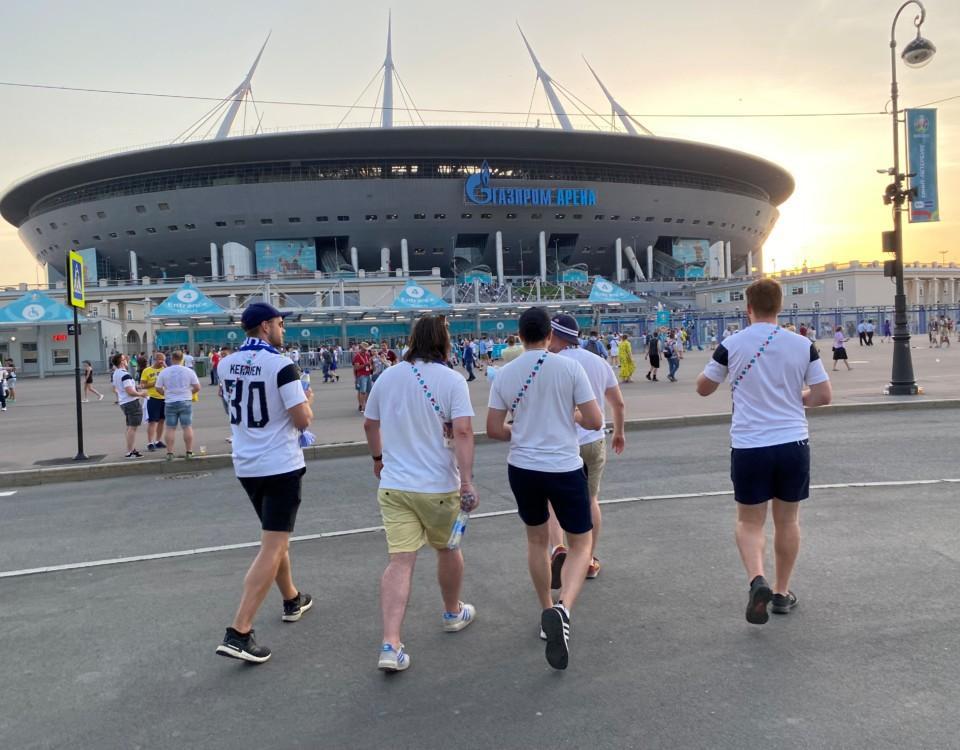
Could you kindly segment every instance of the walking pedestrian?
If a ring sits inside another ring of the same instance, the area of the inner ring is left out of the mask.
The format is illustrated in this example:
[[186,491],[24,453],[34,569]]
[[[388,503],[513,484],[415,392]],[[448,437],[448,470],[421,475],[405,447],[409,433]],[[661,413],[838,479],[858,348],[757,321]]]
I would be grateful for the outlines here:
[[863,320],[859,321],[856,329],[859,339],[859,345],[863,347],[866,343],[866,324]]
[[156,389],[156,383],[161,371],[165,369],[165,355],[159,352],[155,352],[152,365],[141,370],[140,387],[146,389],[148,396],[146,403],[147,417],[147,450],[151,452],[167,447],[163,440],[165,423],[165,400],[163,394]]
[[[577,361],[584,368],[605,424],[604,403],[609,402],[613,412],[613,426],[612,449],[618,455],[623,452],[625,445],[625,404],[615,373],[605,359],[594,355],[589,349],[580,348],[578,339],[579,329],[575,317],[560,313],[552,318],[549,351]],[[595,579],[599,574],[602,565],[596,554],[602,523],[599,501],[600,485],[606,461],[606,443],[604,429],[585,430],[578,423],[576,430],[580,453],[587,479],[592,523],[590,558],[586,578]],[[561,573],[568,549],[563,543],[563,532],[552,513],[550,518],[551,576],[551,589],[561,588]]]
[[842,361],[846,365],[847,371],[852,369],[848,360],[848,355],[845,348],[845,344],[848,340],[843,333],[842,326],[836,326],[834,334],[833,355],[833,371],[838,370],[838,363]]
[[875,331],[875,327],[872,319],[870,319],[865,323],[865,328],[866,346],[873,346],[873,338]]
[[92,394],[97,396],[99,400],[103,400],[104,395],[102,394],[93,387],[93,364],[88,360],[83,361],[84,402],[88,402],[87,394]]
[[365,341],[360,344],[359,350],[353,355],[352,363],[355,379],[355,388],[358,400],[358,412],[362,413],[365,407],[367,399],[372,387],[373,363],[373,358],[369,348],[369,343]]
[[6,362],[7,378],[8,397],[10,401],[16,401],[17,368],[13,359],[8,358]]
[[9,374],[6,368],[0,368],[0,411],[7,411],[8,384],[9,380]]
[[463,350],[463,361],[464,367],[467,372],[468,376],[466,380],[469,382],[476,380],[474,372],[474,368],[476,364],[476,348],[475,343],[469,340],[465,342]]
[[382,372],[372,390],[366,406],[364,429],[373,460],[374,475],[379,479],[378,501],[386,534],[389,561],[381,580],[381,602],[383,633],[377,668],[391,672],[406,670],[411,660],[401,640],[401,627],[410,593],[417,552],[427,543],[437,551],[437,574],[443,606],[441,625],[445,632],[459,632],[474,621],[477,608],[460,600],[464,564],[459,545],[448,544],[461,511],[470,512],[479,505],[472,477],[474,450],[472,418],[474,414],[464,376],[446,366],[450,353],[450,341],[446,323],[442,316],[424,316],[415,323],[403,362]]
[[889,319],[885,319],[883,322],[883,332],[882,341],[889,341],[892,337],[891,329],[891,325]]
[[296,622],[313,606],[312,596],[303,593],[294,585],[288,544],[301,501],[301,485],[305,464],[300,442],[300,432],[308,428],[313,416],[311,407],[312,391],[301,386],[299,368],[277,350],[283,345],[285,315],[269,304],[259,302],[248,305],[240,321],[247,336],[240,350],[224,358],[219,365],[219,376],[230,401],[230,419],[233,436],[233,461],[235,472],[260,520],[262,529],[260,549],[245,577],[241,601],[233,621],[215,652],[220,655],[253,663],[263,663],[271,657],[270,649],[256,643],[252,622],[274,581],[283,597],[282,622]]
[[663,355],[667,360],[669,369],[668,378],[671,382],[677,382],[676,373],[680,364],[680,357],[679,348],[681,345],[672,331],[668,336],[663,348]]
[[632,355],[632,347],[628,335],[624,332],[618,345],[618,357],[620,376],[621,380],[626,383],[630,383],[632,376],[635,372],[636,368]]
[[[831,385],[815,346],[808,340],[778,326],[776,318],[782,306],[782,289],[777,281],[767,278],[752,282],[746,289],[747,312],[751,325],[722,343],[697,380],[697,391],[702,397],[712,394],[729,376],[733,405],[731,435],[731,473],[737,506],[736,542],[750,585],[745,619],[752,624],[764,624],[769,620],[768,607],[776,614],[788,614],[797,604],[798,598],[788,587],[800,546],[799,502],[809,496],[810,461],[809,432],[804,408],[831,403]],[[772,505],[776,568],[773,588],[764,576],[765,523],[768,505]]]
[[181,425],[185,446],[185,458],[189,460],[194,458],[193,447],[194,434],[192,424],[192,402],[200,390],[200,383],[195,371],[183,365],[184,358],[182,352],[175,351],[172,356],[172,366],[162,370],[156,378],[155,390],[164,398],[165,425],[168,444],[166,456],[167,461],[173,460],[177,424]]
[[126,354],[115,354],[111,359],[111,363],[114,369],[112,383],[118,397],[118,402],[124,415],[126,429],[125,434],[126,453],[125,458],[132,459],[141,458],[142,454],[135,448],[136,432],[143,420],[143,409],[141,399],[147,397],[147,391],[143,389],[138,389],[135,380],[128,370],[129,360]]
[[603,342],[599,337],[597,331],[594,330],[589,333],[588,339],[583,343],[583,348],[587,351],[592,353],[606,360],[609,357],[608,352]]
[[210,385],[215,387],[218,383],[218,377],[217,370],[221,357],[221,356],[218,350],[214,349],[211,353],[210,358],[211,369],[210,370]]
[[[490,391],[486,431],[490,438],[509,442],[508,477],[527,536],[529,572],[541,607],[541,632],[545,637],[547,662],[557,670],[568,666],[571,612],[582,587],[590,563],[592,521],[588,487],[577,438],[576,423],[588,430],[601,430],[604,419],[583,366],[571,359],[548,353],[552,324],[545,308],[535,306],[523,312],[519,319],[519,334],[526,352],[499,370]],[[570,549],[561,576],[562,582],[558,604],[552,602],[549,548],[548,503],[567,536]]]
[[507,336],[507,345],[503,350],[501,354],[501,359],[504,364],[511,362],[522,354],[524,350],[517,337],[513,335]]
[[652,381],[657,381],[657,373],[660,366],[661,344],[658,334],[654,331],[648,338],[645,356],[649,363],[648,371],[645,378]]

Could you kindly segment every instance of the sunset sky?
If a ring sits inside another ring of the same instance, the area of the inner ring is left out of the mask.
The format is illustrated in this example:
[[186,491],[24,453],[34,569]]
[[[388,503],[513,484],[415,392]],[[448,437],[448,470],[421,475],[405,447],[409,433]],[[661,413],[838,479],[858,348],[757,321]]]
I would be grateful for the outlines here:
[[[160,3],[101,0],[92,4],[43,0],[6,0],[0,30],[0,81],[223,97],[239,83],[269,30],[274,31],[253,84],[257,99],[337,104],[352,104],[383,60],[388,8],[393,7],[394,60],[398,71],[420,109],[472,110],[475,114],[423,113],[427,122],[524,122],[536,76],[514,23],[519,21],[549,74],[601,112],[606,102],[580,57],[585,55],[620,102],[658,135],[703,141],[746,151],[773,160],[792,173],[798,185],[766,246],[766,270],[880,257],[880,232],[891,227],[890,213],[880,199],[888,179],[875,171],[893,164],[890,115],[807,117],[721,117],[717,115],[881,112],[889,98],[889,32],[899,2],[811,0],[721,4],[699,0],[660,3],[620,0],[532,2],[525,0],[467,3],[432,0],[361,1],[347,4],[308,1],[170,0]],[[29,172],[73,158],[139,144],[168,142],[211,107],[211,102],[0,87],[0,190]],[[940,223],[906,226],[906,259],[960,261],[960,97],[939,104]],[[929,0],[923,32],[939,49],[929,66],[914,71],[897,64],[903,106],[917,106],[960,95],[960,2]],[[36,280],[39,273],[12,226],[0,221],[1,284]],[[344,112],[336,108],[264,104],[264,129],[335,124]],[[897,25],[898,50],[914,36],[913,8],[908,8]],[[358,110],[348,122],[367,124],[370,111]],[[543,112],[547,103],[539,92],[533,110]],[[373,104],[372,90],[361,103]]]

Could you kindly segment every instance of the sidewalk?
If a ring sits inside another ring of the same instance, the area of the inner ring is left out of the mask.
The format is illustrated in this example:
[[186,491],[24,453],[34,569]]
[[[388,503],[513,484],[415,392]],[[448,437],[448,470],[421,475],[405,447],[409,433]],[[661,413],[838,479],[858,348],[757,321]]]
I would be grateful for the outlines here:
[[[17,398],[0,417],[0,425],[6,438],[0,460],[0,472],[39,468],[38,463],[63,458],[65,465],[76,466],[71,460],[77,451],[73,377],[56,377],[43,380],[21,378],[17,385]],[[925,389],[922,396],[893,398],[882,395],[882,389],[889,379],[892,353],[890,343],[860,348],[855,342],[849,349],[853,371],[831,372],[832,362],[825,362],[833,380],[835,404],[857,404],[928,401],[960,398],[960,346],[950,349],[914,348],[913,359],[918,383]],[[646,362],[638,357],[634,382],[622,386],[627,404],[627,419],[654,419],[730,413],[730,400],[725,387],[708,399],[699,398],[692,387],[710,352],[687,352],[678,373],[679,383],[666,382],[666,366],[660,369],[661,382],[653,383],[645,380]],[[315,421],[312,429],[320,444],[353,443],[364,439],[352,378],[348,369],[337,383],[324,385],[318,372],[313,380]],[[105,375],[96,376],[95,388],[106,395],[103,401],[83,404],[84,446],[87,456],[101,456],[99,463],[124,461],[123,419]],[[206,379],[194,411],[195,453],[204,447],[208,455],[229,455],[229,427],[215,388]],[[484,376],[469,385],[475,410],[474,430],[484,432],[489,384]],[[829,341],[820,341],[821,354],[828,360],[830,354]],[[137,446],[144,451],[146,427],[139,430]],[[178,434],[177,456],[183,456],[182,436]],[[164,458],[161,451],[137,461]]]

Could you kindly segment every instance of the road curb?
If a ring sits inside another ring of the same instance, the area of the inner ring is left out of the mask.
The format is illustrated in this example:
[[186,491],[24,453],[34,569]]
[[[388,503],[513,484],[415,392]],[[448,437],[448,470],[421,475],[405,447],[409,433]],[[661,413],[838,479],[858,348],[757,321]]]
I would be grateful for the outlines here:
[[[22,487],[112,478],[185,475],[232,467],[232,460],[229,453],[198,457],[190,461],[180,460],[169,462],[163,459],[130,460],[90,465],[71,465],[0,472],[0,487]],[[849,414],[960,408],[960,399],[911,400],[911,396],[895,400],[833,405],[809,409],[806,414],[811,417],[839,416]],[[624,428],[630,432],[698,426],[729,424],[730,416],[730,412],[628,420]],[[357,441],[313,446],[304,449],[305,458],[310,461],[338,458],[368,456],[366,442]],[[476,444],[493,443],[484,433],[476,433]]]

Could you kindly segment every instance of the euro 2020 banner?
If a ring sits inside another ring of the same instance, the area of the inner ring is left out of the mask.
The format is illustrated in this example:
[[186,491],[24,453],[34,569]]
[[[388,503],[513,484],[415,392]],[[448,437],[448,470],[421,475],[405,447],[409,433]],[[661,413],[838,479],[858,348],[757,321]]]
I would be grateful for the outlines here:
[[910,109],[906,111],[909,169],[914,176],[910,178],[910,187],[916,190],[916,196],[910,201],[909,222],[939,222],[936,155],[936,109]]

